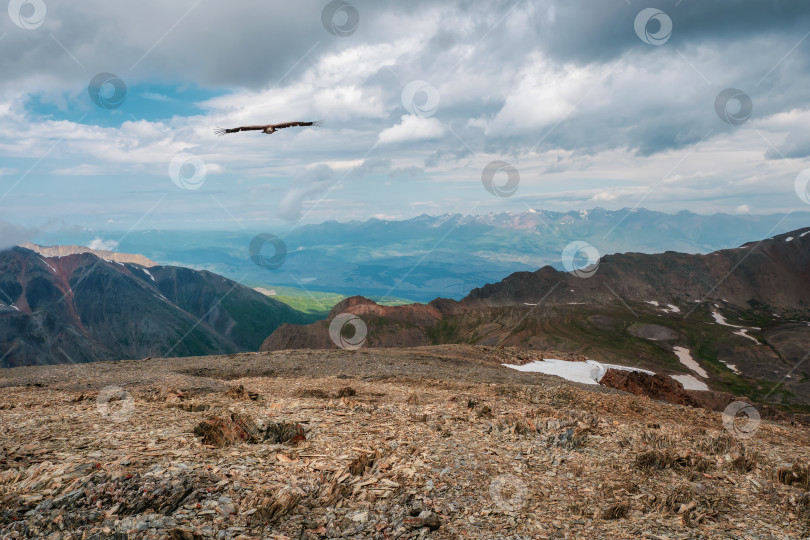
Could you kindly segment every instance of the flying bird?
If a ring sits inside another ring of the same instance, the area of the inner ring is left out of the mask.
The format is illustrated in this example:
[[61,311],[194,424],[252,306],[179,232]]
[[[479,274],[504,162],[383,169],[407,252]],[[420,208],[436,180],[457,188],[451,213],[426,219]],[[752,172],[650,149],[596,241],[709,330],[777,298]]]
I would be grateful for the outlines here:
[[276,130],[292,127],[306,127],[310,126],[317,127],[322,125],[322,122],[317,121],[313,122],[289,122],[274,124],[262,125],[244,126],[228,129],[222,128],[218,128],[214,131],[217,135],[221,136],[227,133],[235,133],[245,131],[261,131],[266,134],[273,134]]

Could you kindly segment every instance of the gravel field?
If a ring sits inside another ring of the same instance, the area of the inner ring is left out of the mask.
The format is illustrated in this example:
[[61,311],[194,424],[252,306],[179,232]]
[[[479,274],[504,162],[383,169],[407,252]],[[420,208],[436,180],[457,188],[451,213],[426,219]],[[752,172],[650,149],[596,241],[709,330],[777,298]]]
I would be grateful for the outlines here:
[[679,538],[800,538],[810,523],[809,437],[803,428],[763,420],[750,439],[724,428],[721,413],[657,402],[602,387],[577,385],[555,377],[503,368],[500,363],[522,364],[546,357],[571,359],[557,352],[459,346],[349,351],[299,351],[10,369],[0,372],[0,538],[240,538],[314,539],[319,538]]

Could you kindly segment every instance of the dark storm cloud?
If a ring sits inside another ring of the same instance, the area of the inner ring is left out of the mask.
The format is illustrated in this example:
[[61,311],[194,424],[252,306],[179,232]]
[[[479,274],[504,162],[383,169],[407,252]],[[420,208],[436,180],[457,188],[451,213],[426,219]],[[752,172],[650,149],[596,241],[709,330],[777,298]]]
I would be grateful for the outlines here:
[[538,39],[550,55],[560,59],[587,63],[597,61],[603,62],[620,55],[629,47],[635,46],[640,42],[633,29],[634,19],[641,9],[652,7],[660,9],[672,19],[673,31],[668,43],[675,47],[684,47],[691,43],[712,43],[721,47],[723,42],[751,39],[758,35],[771,34],[780,36],[793,35],[798,39],[810,29],[810,4],[803,1],[779,0],[743,0],[703,1],[687,0],[677,3],[670,0],[653,0],[641,2],[571,0],[563,2],[543,2],[536,4],[537,15],[535,19]]
[[74,2],[48,2],[46,20],[39,29],[25,30],[14,25],[9,17],[0,17],[0,35],[6,35],[0,43],[0,82],[8,88],[15,82],[23,81],[64,80],[81,83],[100,71],[114,72],[126,80],[161,80],[172,82],[193,80],[199,84],[217,87],[236,87],[259,88],[279,79],[298,62],[305,65],[309,58],[315,58],[337,38],[327,33],[320,20],[322,5],[318,2],[246,1],[218,2],[177,1],[109,2],[98,0],[85,0]]

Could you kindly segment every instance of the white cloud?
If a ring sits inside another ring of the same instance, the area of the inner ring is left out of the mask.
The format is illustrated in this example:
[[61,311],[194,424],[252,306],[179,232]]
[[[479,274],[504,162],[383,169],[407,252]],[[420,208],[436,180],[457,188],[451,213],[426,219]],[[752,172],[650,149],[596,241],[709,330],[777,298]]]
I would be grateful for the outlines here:
[[88,243],[87,247],[94,250],[109,251],[114,251],[118,245],[118,241],[106,240],[106,241],[99,237],[97,237]]
[[613,193],[610,193],[603,191],[597,194],[591,198],[591,201],[597,202],[606,201],[611,201],[616,199],[617,195]]
[[445,135],[446,130],[442,123],[433,117],[427,118],[410,115],[402,115],[400,123],[381,132],[378,137],[378,141],[382,144],[398,143],[412,141],[428,140],[441,138]]
[[278,212],[279,217],[290,222],[295,222],[301,219],[304,200],[324,192],[328,189],[330,181],[334,180],[334,171],[326,165],[319,165],[308,170],[296,178],[279,205]]
[[27,228],[0,220],[0,250],[3,250],[25,242],[29,242],[37,232],[37,230]]

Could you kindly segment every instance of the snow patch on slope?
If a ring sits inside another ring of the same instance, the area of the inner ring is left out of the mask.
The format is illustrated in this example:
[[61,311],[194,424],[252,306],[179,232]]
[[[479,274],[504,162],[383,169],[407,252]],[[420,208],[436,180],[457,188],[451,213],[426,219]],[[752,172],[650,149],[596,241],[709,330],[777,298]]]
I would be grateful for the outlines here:
[[683,347],[675,346],[673,350],[682,364],[703,378],[708,378],[708,374],[692,357],[689,349]]
[[534,372],[555,375],[570,381],[585,384],[597,385],[608,369],[617,369],[627,371],[636,371],[654,375],[653,372],[638,368],[609,364],[605,364],[591,360],[580,362],[555,359],[546,359],[522,365],[501,364],[506,367],[525,372]]
[[671,377],[676,380],[682,384],[685,390],[693,390],[708,391],[709,387],[703,382],[697,379],[691,375],[672,375]]

